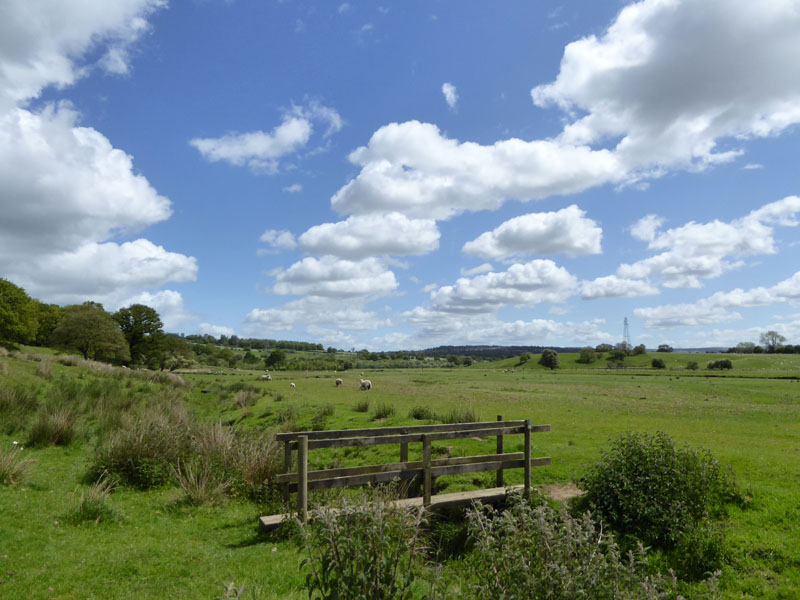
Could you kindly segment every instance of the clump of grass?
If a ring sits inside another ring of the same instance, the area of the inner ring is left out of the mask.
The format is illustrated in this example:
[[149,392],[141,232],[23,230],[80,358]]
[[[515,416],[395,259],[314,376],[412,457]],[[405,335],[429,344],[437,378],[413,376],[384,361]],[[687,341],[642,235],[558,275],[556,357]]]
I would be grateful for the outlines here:
[[37,376],[42,378],[48,380],[52,379],[53,375],[53,369],[52,362],[48,360],[42,361],[37,364],[36,372]]
[[134,415],[126,415],[123,419],[121,428],[111,433],[96,449],[89,470],[89,476],[97,477],[103,472],[125,484],[140,489],[149,489],[168,483],[172,474],[172,468],[188,455],[191,449],[191,422],[183,406],[179,403],[167,402],[150,408]]
[[47,407],[39,411],[29,434],[27,445],[43,447],[53,445],[65,446],[70,444],[77,434],[77,420],[74,411],[67,407],[55,405]]
[[263,501],[269,499],[273,491],[273,483],[275,476],[281,472],[283,463],[283,449],[271,434],[246,434],[238,437],[234,452],[237,475],[233,485],[235,489],[251,500]]
[[254,406],[257,402],[259,398],[259,394],[256,391],[247,389],[249,390],[242,390],[235,393],[234,400],[235,405],[241,409]]
[[368,412],[370,402],[368,398],[364,398],[358,400],[354,406],[353,410],[356,412]]
[[424,406],[414,406],[409,412],[409,417],[418,420],[434,420],[436,416],[432,409],[428,407]]
[[373,414],[373,420],[384,419],[395,415],[396,411],[394,406],[386,403],[380,403],[376,408]]
[[36,391],[24,386],[0,387],[0,427],[7,435],[26,428],[30,417],[35,413],[39,405],[38,395]]
[[195,506],[207,504],[218,504],[224,497],[226,491],[232,483],[229,479],[220,478],[220,471],[216,469],[207,461],[200,460],[192,462],[181,462],[173,468],[173,473],[184,495],[181,502]]
[[77,501],[68,514],[65,520],[70,523],[77,524],[88,522],[100,523],[113,521],[118,518],[118,513],[106,503],[114,486],[111,481],[101,476],[98,480],[81,493]]
[[4,446],[0,446],[0,485],[11,485],[19,482],[23,480],[27,474],[33,462],[32,460],[23,458],[23,447],[15,441],[10,447]]
[[440,417],[443,422],[447,424],[480,422],[479,416],[472,407],[463,407],[461,408],[454,408]]
[[296,428],[296,423],[299,417],[299,410],[297,406],[288,404],[279,408],[276,412],[276,423],[284,429],[291,430]]
[[65,366],[71,367],[75,367],[81,365],[81,363],[86,362],[81,358],[74,355],[63,355],[58,357],[57,361],[61,364]]

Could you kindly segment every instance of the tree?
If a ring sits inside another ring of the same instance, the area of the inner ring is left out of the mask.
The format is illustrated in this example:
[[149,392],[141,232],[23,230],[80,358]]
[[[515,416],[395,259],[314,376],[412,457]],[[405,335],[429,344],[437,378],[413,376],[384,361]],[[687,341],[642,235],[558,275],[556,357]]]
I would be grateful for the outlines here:
[[633,348],[632,352],[631,352],[633,356],[646,354],[646,348],[644,344],[640,344]]
[[29,343],[35,340],[38,324],[34,302],[22,288],[0,277],[0,341],[6,341],[14,343]]
[[752,342],[739,342],[735,348],[735,353],[753,353],[755,349],[755,344]]
[[105,361],[126,362],[130,360],[130,354],[127,342],[117,322],[103,309],[102,305],[91,302],[69,306],[64,309],[64,316],[51,335],[51,342],[58,346],[77,350],[82,353],[84,358]]
[[651,364],[652,368],[661,369],[667,368],[666,367],[665,361],[661,358],[653,358],[651,362]]
[[560,362],[558,354],[555,350],[550,349],[546,349],[542,351],[542,353],[539,362],[541,365],[551,369],[555,369],[560,367]]
[[155,347],[149,348],[154,335],[163,332],[163,324],[156,310],[143,304],[134,304],[126,308],[122,308],[112,315],[114,319],[118,324],[129,346],[132,363],[142,363],[149,351],[158,351]]
[[775,331],[771,330],[761,334],[760,338],[760,342],[765,348],[768,353],[772,353],[776,351],[786,340],[784,336]]
[[38,324],[34,344],[40,346],[44,345],[59,323],[63,315],[63,309],[59,306],[55,304],[46,304],[34,299],[33,302]]
[[578,361],[580,363],[586,364],[590,364],[594,362],[598,359],[597,354],[594,348],[589,347],[581,349],[580,354]]
[[520,354],[518,365],[519,366],[523,365],[531,359],[531,355],[529,353],[525,353],[521,355]]
[[667,344],[660,344],[658,347],[657,352],[664,352],[669,353],[673,352],[674,348]]
[[600,344],[595,347],[595,351],[599,353],[609,352],[615,348],[610,344],[606,343],[601,343],[603,344]]
[[283,350],[279,349],[275,349],[267,356],[265,360],[265,364],[266,368],[276,367],[286,362],[286,354]]

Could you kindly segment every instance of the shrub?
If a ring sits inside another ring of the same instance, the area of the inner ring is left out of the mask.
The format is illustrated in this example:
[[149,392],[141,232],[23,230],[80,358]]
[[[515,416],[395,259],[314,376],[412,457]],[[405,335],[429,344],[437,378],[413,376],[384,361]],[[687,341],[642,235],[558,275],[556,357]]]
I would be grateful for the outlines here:
[[578,358],[577,362],[585,364],[590,364],[598,360],[598,356],[596,350],[590,347],[585,348],[581,349],[579,358]]
[[447,424],[462,423],[470,423],[477,422],[480,420],[478,415],[472,407],[462,407],[460,408],[454,408],[441,417],[442,422]]
[[413,565],[422,548],[420,541],[423,512],[421,508],[397,507],[382,498],[369,502],[363,500],[354,504],[342,499],[338,505],[313,511],[313,520],[300,526],[308,557],[302,563],[306,576],[306,585],[310,598],[365,599],[405,599],[413,597],[411,588],[415,575]]
[[691,370],[696,370],[700,367],[696,361],[689,361],[687,364],[686,369]]
[[395,410],[394,406],[386,403],[382,403],[377,406],[373,415],[373,420],[381,419],[390,417],[395,415]]
[[666,365],[664,360],[660,358],[656,358],[652,359],[651,364],[652,368],[659,369],[665,369]]
[[287,427],[294,428],[296,427],[296,422],[299,416],[299,409],[294,405],[286,405],[280,407],[276,414],[276,420],[277,424]]
[[117,512],[109,506],[106,502],[110,493],[113,489],[113,483],[103,477],[101,477],[80,495],[75,504],[65,518],[66,521],[73,524],[78,524],[86,522],[92,522],[96,523],[112,521],[118,518]]
[[411,409],[409,413],[409,417],[418,420],[433,420],[436,416],[432,409],[426,406],[416,406]]
[[707,364],[707,368],[711,370],[719,369],[721,370],[723,369],[728,370],[732,369],[732,362],[728,359],[721,359],[723,360],[711,361]]
[[29,434],[27,443],[31,446],[69,445],[75,437],[77,430],[75,413],[69,408],[62,406],[50,406],[39,411]]
[[603,450],[601,460],[592,467],[579,486],[587,493],[580,500],[620,534],[633,537],[646,545],[676,552],[673,557],[684,551],[680,544],[692,532],[705,525],[708,519],[723,515],[725,503],[739,499],[739,493],[731,472],[723,467],[709,452],[688,447],[676,449],[672,439],[662,431],[653,435],[627,432],[612,440],[610,450]]
[[545,505],[535,506],[518,498],[512,499],[504,512],[482,505],[467,512],[468,526],[476,547],[466,558],[466,570],[472,598],[490,600],[501,598],[546,598],[554,600],[571,600],[575,598],[614,599],[655,599],[675,597],[675,581],[647,575],[647,560],[643,548],[639,545],[624,558],[613,536],[605,531],[587,513],[573,518],[565,511],[556,511]]
[[369,398],[365,398],[357,401],[354,407],[354,411],[359,412],[368,412],[369,408]]
[[89,470],[89,477],[96,478],[105,471],[110,478],[139,489],[148,489],[167,484],[174,468],[189,455],[192,441],[190,419],[180,404],[171,405],[152,407],[138,415],[124,417],[121,429],[112,432],[96,449]]
[[542,366],[552,369],[560,368],[560,362],[558,354],[555,350],[550,349],[546,349],[542,351],[542,353],[539,362]]
[[32,464],[32,459],[22,459],[23,447],[16,442],[13,442],[10,448],[4,446],[0,447],[0,485],[11,485],[23,480]]
[[234,402],[237,407],[242,409],[253,406],[258,402],[259,395],[256,391],[247,389],[236,392],[234,398]]

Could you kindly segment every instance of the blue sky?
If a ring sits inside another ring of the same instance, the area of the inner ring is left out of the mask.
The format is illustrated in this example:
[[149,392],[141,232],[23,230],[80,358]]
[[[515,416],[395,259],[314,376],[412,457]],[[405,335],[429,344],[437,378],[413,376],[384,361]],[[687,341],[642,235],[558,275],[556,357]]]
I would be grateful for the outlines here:
[[95,300],[112,310],[138,301],[157,308],[170,331],[306,340],[342,348],[413,349],[442,344],[592,345],[620,341],[626,316],[634,345],[731,346],[772,328],[800,344],[800,182],[797,175],[800,111],[800,8],[799,0],[686,0],[522,2],[442,1],[375,2],[91,0],[5,0],[0,9],[0,274],[42,300],[64,304]]

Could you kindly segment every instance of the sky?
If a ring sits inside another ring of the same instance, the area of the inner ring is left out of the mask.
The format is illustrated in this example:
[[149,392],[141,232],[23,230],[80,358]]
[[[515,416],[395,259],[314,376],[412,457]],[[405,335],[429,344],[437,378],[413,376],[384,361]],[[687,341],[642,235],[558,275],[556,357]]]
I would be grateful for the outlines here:
[[731,346],[771,329],[800,344],[800,0],[503,1],[409,0],[398,2],[271,0],[0,0],[0,274],[40,300],[64,305],[94,300],[111,310],[141,302],[158,310],[167,331],[307,341],[345,349],[393,350],[464,344],[581,346],[620,342],[626,317],[633,345],[689,347]]

